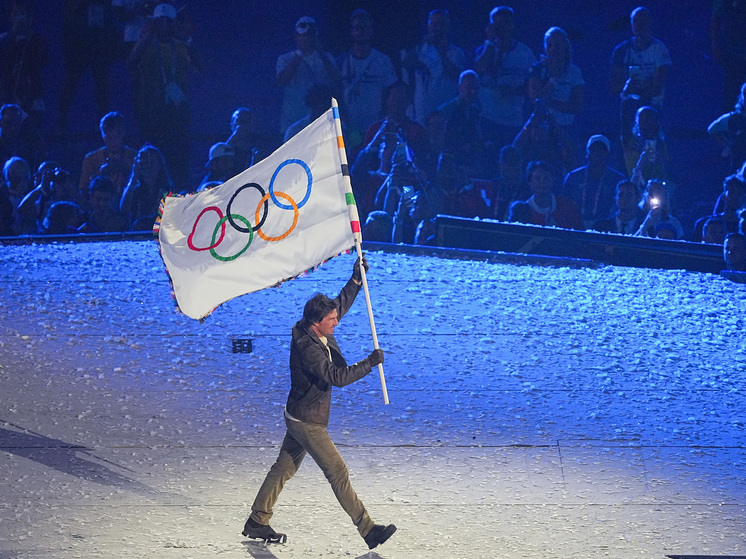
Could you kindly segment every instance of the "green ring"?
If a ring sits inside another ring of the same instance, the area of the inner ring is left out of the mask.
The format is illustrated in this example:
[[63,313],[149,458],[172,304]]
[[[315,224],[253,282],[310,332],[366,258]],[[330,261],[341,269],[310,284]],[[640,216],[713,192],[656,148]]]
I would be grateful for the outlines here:
[[227,257],[222,256],[217,253],[214,248],[210,248],[210,254],[216,259],[220,261],[226,262],[234,260],[243,254],[248,249],[252,242],[253,238],[253,232],[251,224],[247,218],[238,214],[230,214],[221,218],[216,225],[212,236],[211,245],[214,245],[219,231],[224,223],[229,219],[229,216],[242,222],[246,225],[249,231],[249,238],[247,244],[235,255]]

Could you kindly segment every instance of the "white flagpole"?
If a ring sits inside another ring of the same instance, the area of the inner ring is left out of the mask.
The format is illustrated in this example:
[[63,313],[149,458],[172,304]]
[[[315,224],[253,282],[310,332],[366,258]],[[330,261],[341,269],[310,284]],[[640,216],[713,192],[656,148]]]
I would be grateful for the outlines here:
[[[375,349],[379,349],[379,347],[374,320],[372,311],[372,307],[370,297],[365,270],[362,264],[360,267],[363,286],[367,307],[372,337]],[[387,391],[385,378],[382,364],[378,364],[379,375],[384,399],[384,404],[390,404]],[[356,240],[355,246],[356,246],[358,257],[362,262],[362,254],[360,242]]]
[[[351,224],[357,224],[357,227],[353,226],[353,232],[357,254],[361,263],[360,267],[361,277],[367,308],[374,348],[379,350],[379,347],[366,275],[364,267],[362,265],[362,251],[361,247],[362,237],[360,230],[359,216],[355,204],[348,204],[350,215]],[[332,105],[336,130],[338,147],[341,161],[346,193],[352,197],[352,189],[350,179],[349,171],[343,139],[341,125],[341,121],[339,117],[338,105],[336,99],[332,98]],[[378,369],[384,400],[384,404],[389,405],[389,401],[383,368],[382,364],[378,364]]]

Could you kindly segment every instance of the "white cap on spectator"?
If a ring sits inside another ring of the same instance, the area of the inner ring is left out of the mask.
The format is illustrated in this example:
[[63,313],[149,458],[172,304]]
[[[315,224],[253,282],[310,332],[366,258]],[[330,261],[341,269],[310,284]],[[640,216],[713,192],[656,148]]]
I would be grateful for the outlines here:
[[591,136],[587,142],[586,149],[590,149],[591,146],[595,143],[600,142],[604,144],[609,152],[611,151],[610,146],[610,142],[606,136],[600,134],[596,134]]
[[229,144],[225,142],[219,142],[213,145],[212,145],[209,151],[209,160],[215,159],[219,157],[228,156],[234,156],[235,152],[234,148]]

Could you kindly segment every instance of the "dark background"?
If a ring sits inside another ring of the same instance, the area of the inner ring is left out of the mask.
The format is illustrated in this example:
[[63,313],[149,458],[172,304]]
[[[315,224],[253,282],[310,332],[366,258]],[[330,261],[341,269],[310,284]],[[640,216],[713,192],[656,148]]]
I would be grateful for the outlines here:
[[[319,0],[268,2],[249,0],[224,0],[220,2],[196,1],[175,3],[188,12],[195,24],[194,43],[205,59],[205,72],[193,75],[193,165],[197,174],[206,160],[208,145],[228,137],[230,113],[239,105],[253,108],[257,131],[276,134],[282,89],[274,82],[276,56],[294,48],[293,33],[295,20],[307,14],[320,21],[322,42],[334,56],[346,49],[348,15],[356,8],[366,8],[374,18],[374,45],[398,63],[400,51],[416,44],[424,32],[428,12],[436,7],[450,10],[453,24],[452,42],[465,50],[469,64],[473,63],[473,51],[482,42],[489,11],[497,3],[481,1],[336,2]],[[723,112],[721,72],[710,56],[708,30],[712,5],[711,1],[647,1],[654,17],[654,34],[666,44],[673,59],[662,120],[671,148],[670,172],[690,212],[694,206],[706,214],[720,190],[728,165],[706,133],[706,126]],[[586,108],[577,120],[584,137],[601,132],[613,140],[618,136],[617,98],[608,92],[609,62],[613,46],[630,37],[629,14],[640,3],[627,1],[608,2],[584,0],[558,2],[526,1],[504,2],[516,11],[517,38],[529,45],[538,56],[542,51],[543,33],[553,24],[567,30],[573,45],[574,63],[580,67],[586,82]],[[46,36],[51,59],[46,71],[47,107],[46,129],[53,130],[57,120],[57,99],[61,77],[61,25],[63,1],[39,0],[35,4],[35,28]],[[71,110],[70,129],[81,138],[76,150],[67,148],[65,164],[75,173],[86,150],[100,143],[90,77],[85,76]],[[112,71],[112,106],[133,122],[130,81],[120,60]],[[9,0],[4,0],[0,30],[8,29]]]

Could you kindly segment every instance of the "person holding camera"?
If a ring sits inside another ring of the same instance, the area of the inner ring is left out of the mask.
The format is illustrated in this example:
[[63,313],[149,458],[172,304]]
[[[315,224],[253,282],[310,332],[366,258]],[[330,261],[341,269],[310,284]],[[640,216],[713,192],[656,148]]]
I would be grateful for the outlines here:
[[174,182],[179,190],[186,189],[190,181],[191,125],[191,104],[190,77],[193,71],[201,71],[203,67],[201,58],[192,43],[182,37],[182,17],[174,6],[164,2],[156,6],[151,17],[145,22],[139,39],[129,56],[126,65],[132,79],[135,115],[142,140],[158,147],[166,160]]
[[642,106],[636,113],[632,134],[622,145],[625,168],[629,177],[642,190],[650,179],[666,180],[666,164],[669,159],[668,145],[665,139],[660,123],[658,112],[653,106]]
[[405,144],[397,143],[391,158],[391,164],[390,171],[383,181],[376,194],[375,203],[375,208],[384,210],[395,217],[406,189],[408,188],[407,195],[411,196],[414,192],[422,189],[424,178],[421,172],[407,157],[407,149]]
[[70,178],[70,173],[52,161],[45,161],[40,165],[38,170],[33,176],[33,188],[21,201],[18,205],[17,211],[23,219],[37,222],[37,232],[43,232],[42,222],[49,209],[54,203],[62,201],[76,202],[76,186]]
[[391,134],[398,136],[397,141],[405,142],[411,151],[414,158],[421,162],[429,160],[432,154],[431,138],[428,131],[424,126],[409,118],[407,113],[412,101],[412,93],[408,85],[401,81],[397,81],[384,90],[382,99],[383,109],[383,117],[371,125],[366,132],[363,143],[367,146],[362,150],[378,150],[381,141]]
[[647,8],[637,7],[630,14],[630,25],[633,37],[615,46],[612,54],[610,87],[613,94],[620,96],[621,139],[624,143],[633,135],[632,129],[636,112],[641,106],[650,105],[660,111],[663,104],[666,82],[672,62],[669,51],[663,43],[652,35],[652,14]]
[[456,95],[459,75],[467,66],[465,53],[462,49],[450,42],[451,26],[451,17],[449,11],[442,9],[435,9],[429,13],[427,23],[427,33],[416,47],[403,54],[401,62],[406,82],[413,86],[414,96],[413,110],[415,120],[424,126],[427,117],[441,105]]
[[[671,214],[667,184],[663,181],[654,179],[648,181],[641,203],[641,208],[646,215],[635,236],[640,236],[675,239],[682,240],[685,235],[683,228],[678,218]],[[673,235],[669,236],[670,231]]]
[[280,133],[284,135],[288,127],[305,117],[308,111],[305,101],[305,97],[310,88],[316,85],[326,85],[337,95],[341,90],[341,79],[333,58],[323,47],[320,39],[317,21],[310,16],[303,16],[295,23],[295,49],[279,56],[276,63],[276,77],[279,84],[283,89],[283,99],[280,117]]
[[481,127],[481,104],[479,100],[480,82],[479,75],[473,70],[464,70],[459,77],[458,88],[458,95],[438,108],[438,112],[445,116],[446,122],[443,150],[455,155],[460,165],[466,169],[470,176],[484,176],[486,150]]
[[350,142],[353,149],[355,144],[363,141],[363,135],[367,130],[379,117],[382,110],[383,93],[386,88],[398,80],[391,59],[386,55],[372,46],[373,28],[372,18],[365,9],[357,9],[349,16],[351,47],[336,60],[343,86],[343,102],[347,117],[348,125],[352,133],[352,138],[359,138],[358,142]]
[[485,31],[485,41],[476,51],[475,56],[474,69],[479,75],[482,87],[480,91],[480,101],[482,106],[483,132],[485,138],[494,141],[499,147],[509,144],[515,136],[525,120],[524,107],[527,100],[527,81],[531,67],[537,62],[536,56],[527,45],[515,39],[515,14],[511,7],[503,5],[492,9],[490,13],[490,22]]
[[552,27],[544,34],[544,52],[540,61],[533,65],[529,74],[528,85],[530,98],[541,101],[545,106],[548,113],[552,115],[558,125],[567,129],[573,125],[576,115],[582,111],[584,104],[584,92],[585,84],[581,71],[572,61],[572,53],[570,40],[566,32],[558,27]]

